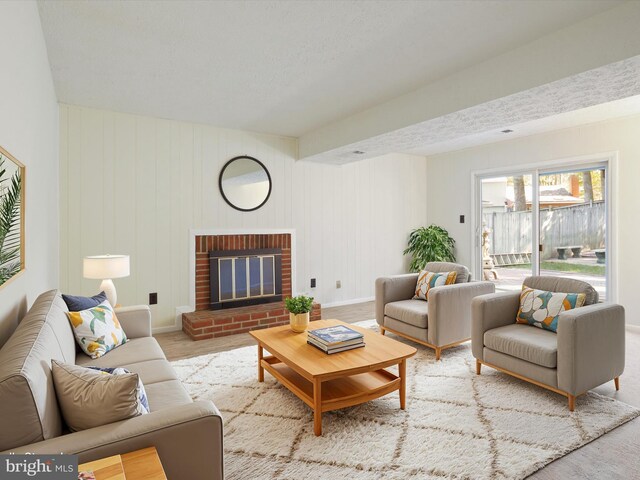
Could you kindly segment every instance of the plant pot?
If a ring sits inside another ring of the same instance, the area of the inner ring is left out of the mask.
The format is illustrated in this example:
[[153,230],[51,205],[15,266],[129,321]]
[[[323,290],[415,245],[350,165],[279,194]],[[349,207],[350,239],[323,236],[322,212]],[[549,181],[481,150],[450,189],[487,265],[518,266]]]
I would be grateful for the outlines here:
[[309,312],[305,313],[297,314],[289,313],[290,321],[290,326],[291,330],[297,333],[301,333],[305,331],[309,324]]

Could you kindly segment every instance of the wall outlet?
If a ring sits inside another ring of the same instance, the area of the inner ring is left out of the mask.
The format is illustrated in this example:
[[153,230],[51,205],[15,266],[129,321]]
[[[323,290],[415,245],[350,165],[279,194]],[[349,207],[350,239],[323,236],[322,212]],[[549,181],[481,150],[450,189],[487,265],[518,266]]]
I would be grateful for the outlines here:
[[338,280],[336,282],[336,287],[337,289],[341,288],[341,282],[342,281]]
[[460,215],[459,218],[461,224],[464,224],[465,222],[465,215]]
[[158,296],[157,292],[153,292],[155,293],[149,293],[149,305],[154,305],[158,303]]
[[316,280],[315,278],[311,278],[310,283],[310,288],[316,288]]

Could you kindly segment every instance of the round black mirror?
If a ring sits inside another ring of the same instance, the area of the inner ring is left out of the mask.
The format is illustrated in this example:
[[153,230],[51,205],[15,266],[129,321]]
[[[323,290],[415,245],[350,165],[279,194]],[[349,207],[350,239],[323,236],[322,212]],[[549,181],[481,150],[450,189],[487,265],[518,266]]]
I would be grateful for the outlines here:
[[241,211],[252,211],[258,209],[266,203],[270,195],[272,186],[270,174],[264,164],[252,157],[248,156],[239,156],[231,159],[223,166],[219,178],[219,185],[220,191],[225,201],[232,207]]

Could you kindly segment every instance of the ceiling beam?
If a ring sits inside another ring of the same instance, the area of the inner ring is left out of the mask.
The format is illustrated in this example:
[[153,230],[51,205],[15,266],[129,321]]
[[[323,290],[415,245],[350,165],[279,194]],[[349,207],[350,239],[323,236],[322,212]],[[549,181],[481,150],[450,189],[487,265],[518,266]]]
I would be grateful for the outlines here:
[[[299,158],[334,163],[344,163],[363,159],[413,147],[404,129],[536,88],[617,62],[640,55],[640,35],[637,30],[640,23],[640,2],[628,2],[548,35],[528,44],[429,84],[415,91],[303,135],[299,140]],[[393,131],[407,137],[407,148],[402,149],[402,139],[390,142],[387,150],[382,142],[372,140],[383,135],[393,135]],[[364,150],[364,154],[353,154],[353,150],[361,150],[366,144],[375,146],[374,151]]]

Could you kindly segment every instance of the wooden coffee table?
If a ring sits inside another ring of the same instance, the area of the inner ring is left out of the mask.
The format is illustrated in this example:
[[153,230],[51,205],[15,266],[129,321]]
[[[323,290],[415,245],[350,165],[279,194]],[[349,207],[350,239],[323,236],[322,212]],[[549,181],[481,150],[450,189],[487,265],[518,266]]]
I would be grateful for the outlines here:
[[[398,390],[400,399],[400,408],[405,409],[406,375],[406,360],[417,352],[415,348],[381,335],[371,330],[342,322],[338,320],[322,320],[309,323],[309,330],[338,325],[345,325],[364,334],[366,347],[328,355],[307,343],[307,333],[294,333],[288,325],[249,332],[258,341],[258,381],[264,382],[264,369],[268,372],[312,409],[314,413],[314,432],[318,437],[322,432],[321,416],[323,412],[354,406],[374,399]],[[384,368],[398,364],[399,376]],[[264,349],[270,352],[271,356],[264,356]]]

